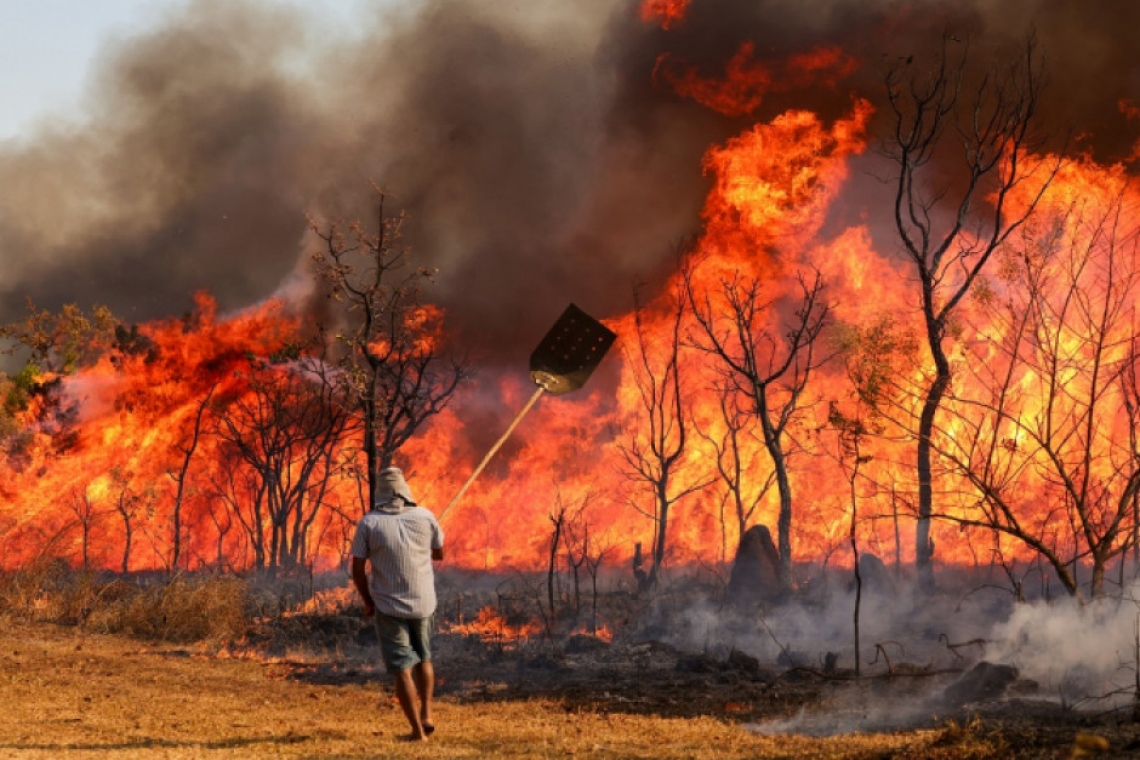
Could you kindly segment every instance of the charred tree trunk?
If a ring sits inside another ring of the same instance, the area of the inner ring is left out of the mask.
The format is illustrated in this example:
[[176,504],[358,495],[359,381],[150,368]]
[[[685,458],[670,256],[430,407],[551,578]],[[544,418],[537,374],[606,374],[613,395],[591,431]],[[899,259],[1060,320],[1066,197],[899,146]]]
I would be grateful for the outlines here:
[[921,412],[917,451],[918,500],[919,505],[916,529],[916,566],[919,588],[925,592],[934,591],[935,583],[933,564],[935,546],[930,534],[933,505],[933,475],[931,438],[933,434],[935,417],[950,380],[949,365],[944,353],[940,349],[935,352],[936,378],[925,399]]
[[667,494],[668,482],[664,481],[657,490],[657,497],[659,508],[657,524],[655,532],[651,566],[647,582],[650,587],[656,586],[659,570],[664,562],[667,542],[667,531],[669,523],[670,504]]
[[371,510],[375,500],[379,472],[383,468],[379,460],[377,442],[378,438],[376,428],[379,415],[376,397],[376,384],[373,380],[362,403],[363,413],[363,441],[366,464],[367,480],[367,503],[361,506],[364,515]]
[[124,526],[124,545],[121,566],[121,572],[125,575],[129,573],[129,565],[132,548],[134,528],[133,523],[133,515],[121,508],[119,510]]
[[[572,573],[574,596],[574,616],[577,621],[581,614],[581,582],[580,575],[582,566],[587,563],[590,546],[590,538],[589,525],[587,521],[582,527],[581,534],[577,535],[579,531],[571,531],[567,544],[566,558]],[[577,521],[581,521],[585,519],[582,512],[578,512]],[[575,553],[575,547],[570,546],[571,542],[576,545],[577,555]]]
[[93,502],[86,493],[75,489],[72,494],[70,505],[72,510],[75,514],[81,530],[81,550],[82,568],[86,571],[90,566],[89,552],[90,548],[90,535],[95,516],[95,507]]
[[637,588],[639,592],[646,590],[649,586],[647,573],[643,570],[644,561],[641,542],[635,542],[633,556],[631,560],[631,566],[632,572],[637,583]]
[[850,492],[849,492],[851,515],[849,538],[852,551],[855,592],[855,600],[853,614],[854,666],[856,679],[861,675],[861,659],[860,620],[863,583],[860,564],[860,555],[857,538],[858,495],[857,490],[857,482],[862,461],[858,437],[854,437],[851,447],[854,460],[849,479]]
[[561,540],[562,532],[565,522],[565,509],[554,515],[549,516],[553,526],[548,566],[547,587],[548,606],[550,611],[550,628],[553,629],[557,619],[555,600],[556,563],[558,550]]
[[188,477],[191,461],[198,447],[201,435],[204,416],[217,385],[214,384],[199,404],[188,442],[183,446],[179,446],[183,455],[181,465],[177,473],[169,473],[177,485],[171,519],[171,555],[170,568],[172,572],[176,572],[181,559],[182,547],[182,515]]
[[[777,536],[779,559],[779,576],[781,585],[786,592],[792,588],[792,551],[791,547],[792,511],[792,492],[789,477],[786,457],[778,433],[774,428],[768,415],[762,413],[761,420],[765,444],[772,461],[775,474],[780,504],[777,522]],[[761,389],[757,391],[761,398],[765,398],[765,390]],[[760,406],[768,408],[765,400]]]
[[124,547],[121,567],[121,571],[124,575],[129,573],[130,560],[135,527],[134,522],[137,498],[132,492],[129,485],[131,475],[114,468],[111,475],[119,490],[115,503],[116,509],[119,513],[124,525]]

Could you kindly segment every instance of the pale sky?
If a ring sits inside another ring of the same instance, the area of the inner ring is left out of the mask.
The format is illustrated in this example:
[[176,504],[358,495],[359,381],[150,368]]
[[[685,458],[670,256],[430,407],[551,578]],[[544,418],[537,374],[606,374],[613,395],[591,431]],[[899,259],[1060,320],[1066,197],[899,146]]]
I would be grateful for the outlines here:
[[[0,140],[29,135],[40,120],[72,111],[78,104],[93,62],[104,44],[154,26],[170,11],[187,4],[189,0],[0,0]],[[336,14],[346,19],[367,0],[261,0],[267,2],[306,7]]]

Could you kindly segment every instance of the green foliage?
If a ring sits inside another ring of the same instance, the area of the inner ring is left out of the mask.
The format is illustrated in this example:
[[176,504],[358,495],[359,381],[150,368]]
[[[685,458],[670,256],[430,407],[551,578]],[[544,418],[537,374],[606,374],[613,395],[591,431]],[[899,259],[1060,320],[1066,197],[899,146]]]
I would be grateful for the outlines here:
[[269,354],[269,362],[276,365],[298,360],[304,354],[301,345],[296,343],[289,343],[276,351]]
[[0,372],[0,399],[4,399],[0,406],[0,440],[5,439],[17,431],[20,426],[15,415],[14,409],[18,409],[20,399],[16,392],[15,384],[4,374]]
[[42,372],[39,366],[33,361],[29,360],[20,371],[10,379],[4,394],[4,411],[9,415],[14,415],[27,409],[30,399],[38,385],[38,379]]
[[29,435],[20,435],[22,423],[19,415],[28,409],[33,393],[38,386],[39,368],[30,361],[13,377],[0,372],[0,447],[6,454],[18,456],[29,441]]
[[30,300],[27,305],[27,315],[22,319],[0,326],[0,338],[8,342],[3,352],[12,355],[26,351],[30,353],[29,362],[47,372],[67,374],[76,371],[79,367],[92,363],[113,346],[116,331],[121,325],[106,306],[94,306],[90,315],[86,314],[75,304],[65,304],[58,313],[37,308]]
[[839,331],[837,341],[839,350],[845,357],[849,376],[860,401],[873,409],[878,409],[893,398],[901,377],[912,367],[916,366],[919,343],[915,335],[909,330],[896,324],[891,316],[885,315],[866,327],[847,326]]

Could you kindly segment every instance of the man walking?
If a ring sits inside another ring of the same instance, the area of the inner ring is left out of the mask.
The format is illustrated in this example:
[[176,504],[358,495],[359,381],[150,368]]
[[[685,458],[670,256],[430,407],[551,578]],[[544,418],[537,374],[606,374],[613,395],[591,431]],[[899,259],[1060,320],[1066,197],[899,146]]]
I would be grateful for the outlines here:
[[[443,533],[434,515],[427,509],[417,506],[400,469],[392,467],[380,470],[373,509],[358,523],[352,545],[352,575],[355,586],[363,601],[365,617],[374,617],[385,667],[395,678],[398,701],[411,727],[413,740],[425,740],[435,731],[432,710],[434,679],[430,645],[436,601],[432,560],[443,560]],[[365,571],[365,561],[371,564],[370,578]]]

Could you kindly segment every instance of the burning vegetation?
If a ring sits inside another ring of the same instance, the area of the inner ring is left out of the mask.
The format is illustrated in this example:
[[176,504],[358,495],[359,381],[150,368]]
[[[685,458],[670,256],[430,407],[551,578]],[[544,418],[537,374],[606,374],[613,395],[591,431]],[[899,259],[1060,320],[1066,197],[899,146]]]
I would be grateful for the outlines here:
[[[353,527],[370,503],[376,469],[397,464],[438,515],[533,390],[522,360],[566,301],[585,303],[617,337],[616,348],[580,394],[542,402],[443,521],[454,593],[442,624],[446,635],[508,650],[529,641],[671,642],[724,655],[702,663],[672,650],[671,668],[764,677],[770,662],[829,675],[879,666],[897,675],[896,627],[924,642],[902,657],[934,673],[967,668],[951,637],[974,638],[946,610],[982,589],[1003,601],[977,615],[1017,629],[1020,611],[1061,598],[1124,623],[1140,562],[1140,189],[1135,180],[1137,92],[1081,92],[1071,112],[1056,103],[1074,88],[1054,8],[1031,24],[943,6],[931,17],[917,5],[895,14],[839,2],[829,15],[779,18],[763,4],[645,0],[635,9],[593,2],[566,34],[608,41],[565,72],[533,43],[554,40],[566,9],[510,20],[467,3],[426,3],[420,14],[385,15],[379,59],[350,44],[341,55],[362,78],[381,67],[393,86],[331,145],[331,110],[360,99],[359,82],[330,89],[328,103],[290,103],[286,44],[253,35],[264,55],[253,62],[232,43],[267,10],[202,2],[106,64],[106,97],[133,104],[132,123],[93,116],[93,128],[111,146],[79,185],[117,188],[133,165],[125,146],[141,133],[134,156],[173,176],[84,213],[97,232],[76,242],[15,204],[0,213],[0,245],[10,249],[40,223],[43,274],[28,263],[12,272],[6,289],[35,297],[0,329],[11,359],[0,381],[0,530],[8,574],[48,567],[172,577],[200,573],[309,577],[343,571]],[[164,280],[157,306],[142,281],[85,312],[51,273],[152,251],[194,273]],[[224,115],[194,110],[218,73],[146,68],[162,42],[219,46],[247,76],[221,94]],[[198,168],[173,161],[168,145],[181,128],[212,139]],[[40,145],[5,147],[0,172],[83,138],[54,134]],[[223,199],[255,229],[296,216],[264,241],[226,226]],[[550,93],[578,99],[576,74],[594,94],[569,127]],[[890,599],[906,590],[918,600],[925,633],[891,612]],[[259,276],[238,289],[232,275],[262,260],[275,262],[276,291]],[[184,316],[169,316],[177,289],[201,286]],[[283,11],[272,19],[301,47],[301,19]],[[475,73],[432,59],[446,41]],[[1085,684],[1081,699],[1111,694],[1114,675]],[[1140,673],[1140,653],[1124,638],[1122,667]],[[39,200],[59,190],[48,171],[35,180]],[[534,56],[533,82],[506,75]],[[463,584],[501,584],[464,602]],[[126,254],[114,259],[106,237],[118,229]],[[839,599],[848,611],[841,626],[826,613]],[[382,185],[359,184],[357,158]],[[240,141],[224,114],[245,114]],[[1100,17],[1089,19],[1089,36],[1110,34]],[[991,698],[984,685],[955,704]],[[134,302],[160,313],[136,321]],[[337,221],[365,206],[364,222]]]

